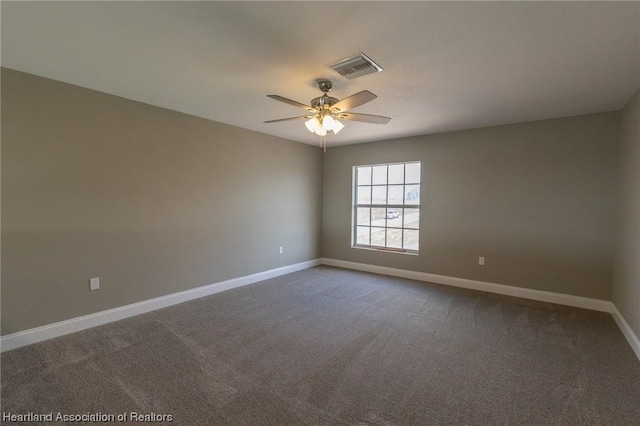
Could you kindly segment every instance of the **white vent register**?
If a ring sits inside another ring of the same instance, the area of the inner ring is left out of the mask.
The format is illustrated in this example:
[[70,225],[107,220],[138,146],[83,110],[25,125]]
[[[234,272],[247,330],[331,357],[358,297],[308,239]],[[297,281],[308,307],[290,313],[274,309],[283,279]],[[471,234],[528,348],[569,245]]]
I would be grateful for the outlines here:
[[370,74],[383,71],[382,67],[381,67],[363,53],[359,53],[352,56],[341,60],[328,66],[347,79],[353,79]]

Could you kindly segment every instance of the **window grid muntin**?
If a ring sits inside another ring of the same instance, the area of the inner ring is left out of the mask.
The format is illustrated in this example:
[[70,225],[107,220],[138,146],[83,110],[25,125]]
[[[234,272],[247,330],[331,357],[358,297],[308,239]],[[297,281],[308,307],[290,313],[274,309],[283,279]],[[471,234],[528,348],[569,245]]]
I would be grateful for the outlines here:
[[[400,230],[400,238],[401,250],[410,253],[417,253],[419,250],[419,232],[420,202],[417,204],[407,204],[407,197],[406,186],[417,186],[419,195],[421,188],[421,172],[418,173],[417,180],[407,183],[407,165],[417,164],[421,167],[421,162],[417,161],[410,162],[378,164],[372,165],[355,166],[354,181],[354,203],[353,238],[352,242],[353,246],[369,248],[389,248],[388,237],[388,229]],[[402,204],[387,204],[389,201],[389,186],[402,186],[403,190]],[[403,164],[403,175],[402,184],[393,183],[389,183],[390,166],[397,165]],[[413,249],[405,248],[405,231],[416,232],[418,236],[417,249]],[[418,214],[418,222],[415,228],[407,228],[405,211],[406,209],[415,210]],[[382,184],[378,183],[374,185],[374,167],[386,166],[386,183]],[[402,212],[402,221],[400,226],[389,226],[388,210],[397,210]],[[374,203],[373,196],[373,187],[385,187],[386,203]],[[384,226],[373,226],[373,208],[380,208],[384,209]],[[358,208],[369,208],[369,223],[359,225],[357,213]],[[384,245],[373,245],[373,228],[384,230]],[[358,189],[362,187],[369,187],[369,203],[360,204],[358,201]],[[369,244],[358,244],[358,225],[362,228],[368,228],[369,233],[368,238]],[[370,170],[369,174],[370,178],[369,183],[359,184],[359,172],[366,168]]]

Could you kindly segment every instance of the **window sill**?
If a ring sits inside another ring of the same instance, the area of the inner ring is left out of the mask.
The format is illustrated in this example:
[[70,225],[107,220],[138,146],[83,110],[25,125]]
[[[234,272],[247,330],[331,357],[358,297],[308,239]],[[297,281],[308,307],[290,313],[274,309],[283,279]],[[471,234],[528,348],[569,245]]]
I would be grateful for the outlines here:
[[379,248],[375,247],[352,245],[351,248],[354,249],[364,250],[371,251],[387,253],[395,254],[408,255],[416,256],[420,253],[416,251],[409,251],[401,249]]

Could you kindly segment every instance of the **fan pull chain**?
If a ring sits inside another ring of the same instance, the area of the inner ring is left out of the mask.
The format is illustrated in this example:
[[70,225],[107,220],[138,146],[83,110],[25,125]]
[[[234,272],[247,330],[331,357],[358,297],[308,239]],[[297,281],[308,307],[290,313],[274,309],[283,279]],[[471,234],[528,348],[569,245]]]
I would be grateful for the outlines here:
[[326,153],[326,136],[322,136],[322,142],[323,152]]

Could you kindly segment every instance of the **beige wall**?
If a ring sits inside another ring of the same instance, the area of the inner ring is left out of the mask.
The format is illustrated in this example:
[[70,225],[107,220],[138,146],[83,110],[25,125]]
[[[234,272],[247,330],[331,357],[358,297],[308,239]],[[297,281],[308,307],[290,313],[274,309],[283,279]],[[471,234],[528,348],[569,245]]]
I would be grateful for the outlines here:
[[620,136],[620,194],[619,223],[613,290],[613,301],[637,335],[640,336],[640,91],[635,96],[627,105],[623,111]]
[[[323,257],[491,282],[542,290],[610,300],[611,290],[619,112],[613,112],[401,139],[329,149],[323,164]],[[423,174],[420,249],[418,256],[380,252],[351,248],[352,167],[357,165],[421,160]],[[486,256],[486,267],[478,266],[478,256]]]
[[[308,146],[30,75],[2,69],[2,335],[216,282],[316,258],[321,255],[321,150]],[[101,278],[101,290],[89,291],[88,278]],[[284,255],[277,254],[279,245],[284,246]]]

